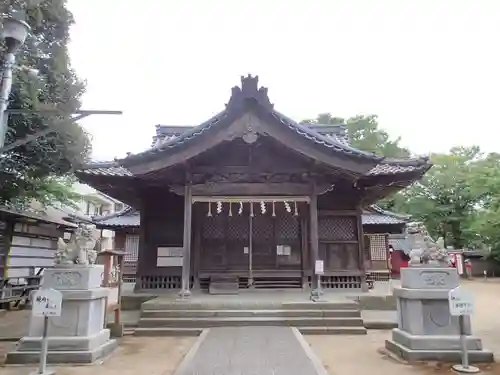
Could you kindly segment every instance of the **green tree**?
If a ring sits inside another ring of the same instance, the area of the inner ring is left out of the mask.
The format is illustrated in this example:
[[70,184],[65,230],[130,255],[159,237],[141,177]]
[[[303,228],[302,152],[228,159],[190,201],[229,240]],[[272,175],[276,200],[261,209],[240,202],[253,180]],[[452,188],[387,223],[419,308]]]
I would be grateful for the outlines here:
[[[15,72],[10,102],[10,109],[29,109],[30,113],[12,114],[9,118],[6,145],[50,126],[57,130],[38,140],[13,149],[1,156],[0,167],[3,181],[0,185],[0,204],[17,203],[35,198],[50,203],[43,196],[64,199],[60,192],[67,191],[65,183],[59,186],[60,178],[85,161],[90,153],[90,139],[79,125],[69,120],[71,113],[80,108],[80,98],[85,87],[71,68],[68,55],[69,28],[73,23],[72,14],[68,11],[65,0],[41,0],[26,9],[27,21],[33,29],[22,50],[17,53],[17,63],[39,70],[43,82],[38,82],[19,70]],[[0,3],[0,13],[5,14],[10,7],[19,8],[25,7],[25,1],[11,0]],[[40,109],[57,109],[57,115],[40,114]],[[0,60],[3,59],[4,49],[0,49]]]
[[482,200],[478,206],[471,224],[468,230],[471,236],[474,236],[480,244],[488,246],[491,250],[489,257],[497,263],[500,263],[500,155],[496,153],[491,153],[484,158],[480,163],[481,167],[480,173],[474,177],[474,188],[483,192]]
[[324,113],[318,115],[315,119],[303,120],[301,124],[312,124],[331,125],[346,124],[348,135],[351,141],[351,145],[356,148],[373,153],[380,156],[399,158],[411,156],[409,150],[400,145],[401,138],[391,140],[389,134],[385,131],[379,128],[378,117],[375,115],[357,115],[346,120],[339,117],[335,117],[329,113]]
[[478,221],[483,214],[485,204],[492,195],[490,186],[486,181],[489,173],[499,173],[488,169],[492,167],[492,163],[480,151],[478,147],[458,147],[453,149],[447,154],[431,154],[431,162],[435,165],[422,179],[400,193],[395,210],[408,213],[416,220],[422,220],[431,234],[435,237],[443,237],[447,246],[461,248],[476,240]]

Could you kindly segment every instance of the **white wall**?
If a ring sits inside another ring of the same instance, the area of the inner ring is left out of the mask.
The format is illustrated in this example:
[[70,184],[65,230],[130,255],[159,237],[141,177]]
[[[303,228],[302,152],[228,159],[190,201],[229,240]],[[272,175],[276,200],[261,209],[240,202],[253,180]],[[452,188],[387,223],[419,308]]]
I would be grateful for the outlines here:
[[[40,224],[36,225],[23,223],[16,223],[14,227],[14,231],[11,242],[10,248],[7,256],[6,269],[8,277],[26,277],[35,272],[40,268],[52,267],[54,263],[54,257],[57,246],[57,238],[62,236],[62,232],[56,229],[56,225],[44,224]],[[40,239],[38,236],[44,236]]]

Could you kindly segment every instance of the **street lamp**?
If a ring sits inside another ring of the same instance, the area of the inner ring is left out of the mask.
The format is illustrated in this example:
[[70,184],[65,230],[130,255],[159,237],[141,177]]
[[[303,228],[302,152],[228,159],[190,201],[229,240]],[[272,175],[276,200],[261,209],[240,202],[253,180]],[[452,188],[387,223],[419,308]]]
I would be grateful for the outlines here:
[[8,101],[12,85],[12,73],[15,63],[15,54],[25,41],[31,28],[22,18],[21,13],[7,15],[3,20],[3,25],[0,36],[5,40],[6,49],[2,69],[0,72],[0,149],[4,146],[7,129],[7,119],[6,112],[8,105]]

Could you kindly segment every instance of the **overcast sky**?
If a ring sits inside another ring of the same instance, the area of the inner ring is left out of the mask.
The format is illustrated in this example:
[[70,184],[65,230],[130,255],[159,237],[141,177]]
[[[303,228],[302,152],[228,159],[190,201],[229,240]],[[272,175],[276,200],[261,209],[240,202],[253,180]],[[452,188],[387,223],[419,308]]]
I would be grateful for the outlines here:
[[222,109],[230,94],[230,88],[240,82],[240,75],[259,74],[261,84],[269,88],[269,95],[277,110],[298,121],[325,112],[347,117],[362,113],[379,115],[381,126],[393,136],[401,136],[404,145],[419,153],[445,151],[455,145],[479,145],[487,151],[500,151],[498,105],[500,98],[500,0],[209,0],[84,0],[69,0],[69,7],[75,18],[70,49],[73,66],[81,78],[87,80],[87,91],[83,100],[84,109],[123,110],[123,116],[93,116],[81,122],[93,136],[94,160],[107,160],[149,148],[155,124],[197,125]]

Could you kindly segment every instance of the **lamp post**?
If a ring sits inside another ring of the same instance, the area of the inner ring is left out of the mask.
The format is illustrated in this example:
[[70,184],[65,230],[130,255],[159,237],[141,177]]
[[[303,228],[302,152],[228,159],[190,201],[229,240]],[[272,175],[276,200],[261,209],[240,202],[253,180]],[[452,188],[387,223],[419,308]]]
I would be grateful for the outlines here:
[[0,149],[4,146],[7,129],[7,117],[6,112],[8,105],[8,101],[12,85],[12,74],[15,64],[15,54],[24,43],[31,28],[22,18],[21,14],[17,13],[16,15],[13,14],[9,15],[3,19],[3,27],[0,35],[5,40],[6,50],[5,56],[0,74]]

